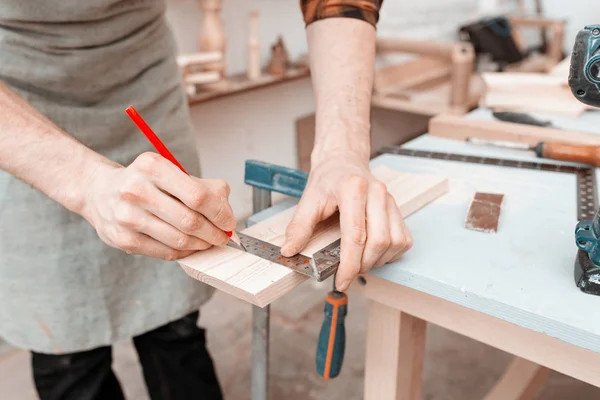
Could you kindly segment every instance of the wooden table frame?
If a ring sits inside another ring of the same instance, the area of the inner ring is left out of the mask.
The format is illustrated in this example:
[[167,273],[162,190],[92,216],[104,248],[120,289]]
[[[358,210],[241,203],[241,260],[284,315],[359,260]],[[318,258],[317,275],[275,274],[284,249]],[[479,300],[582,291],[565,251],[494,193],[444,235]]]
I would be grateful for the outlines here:
[[373,275],[365,275],[361,280],[364,284],[355,283],[355,288],[370,300],[369,309],[366,355],[364,400],[421,400],[421,378],[424,360],[426,324],[429,322],[515,355],[514,360],[493,389],[485,396],[484,400],[524,400],[533,399],[549,371],[554,370],[596,386],[600,386],[600,354],[573,345],[541,333],[533,331],[443,299],[394,283]]

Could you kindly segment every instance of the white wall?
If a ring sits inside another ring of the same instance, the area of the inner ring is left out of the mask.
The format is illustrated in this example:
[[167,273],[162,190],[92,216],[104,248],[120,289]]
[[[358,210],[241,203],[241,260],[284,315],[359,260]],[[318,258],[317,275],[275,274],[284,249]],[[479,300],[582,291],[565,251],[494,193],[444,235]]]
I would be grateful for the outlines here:
[[584,26],[594,24],[600,24],[600,2],[592,0],[543,0],[544,14],[551,18],[567,20],[567,28],[565,38],[565,51],[569,54],[571,53],[575,37],[578,31],[584,28]]

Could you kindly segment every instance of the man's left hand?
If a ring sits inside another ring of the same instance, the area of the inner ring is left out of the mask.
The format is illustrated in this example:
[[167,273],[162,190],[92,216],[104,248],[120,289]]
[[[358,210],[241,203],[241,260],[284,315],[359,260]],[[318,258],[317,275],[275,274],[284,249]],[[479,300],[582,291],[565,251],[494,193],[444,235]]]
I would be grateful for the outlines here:
[[299,253],[309,241],[317,224],[331,216],[339,209],[340,215],[341,241],[341,258],[336,280],[336,289],[344,292],[359,273],[366,273],[373,267],[378,267],[397,259],[412,247],[412,237],[393,198],[388,192],[386,186],[371,174],[367,160],[350,152],[332,154],[313,163],[306,188],[293,218],[286,231],[286,240],[282,248],[282,255],[288,257]]

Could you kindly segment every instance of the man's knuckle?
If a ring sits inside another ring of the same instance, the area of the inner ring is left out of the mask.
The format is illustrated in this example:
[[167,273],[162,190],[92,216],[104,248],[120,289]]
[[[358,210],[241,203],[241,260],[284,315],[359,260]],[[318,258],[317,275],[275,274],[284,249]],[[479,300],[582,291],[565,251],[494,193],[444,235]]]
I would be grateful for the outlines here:
[[133,164],[136,170],[145,173],[151,173],[155,171],[158,164],[162,161],[161,156],[153,152],[145,152],[137,157]]
[[385,236],[381,236],[376,238],[373,240],[373,247],[378,251],[383,251],[387,250],[390,246],[391,244],[391,240],[389,237]]
[[123,250],[129,253],[136,253],[139,248],[139,240],[136,239],[135,235],[128,233],[121,233],[118,238],[116,242],[119,247]]
[[208,193],[208,192],[205,187],[201,186],[197,186],[195,189],[191,190],[190,195],[190,206],[194,209],[198,210],[199,209],[203,206],[206,201]]
[[355,175],[350,177],[348,181],[349,187],[355,190],[364,191],[366,191],[368,184],[368,183],[367,179],[363,176],[357,175]]
[[404,247],[405,251],[406,251],[410,250],[413,246],[414,242],[412,235],[409,235],[405,236],[405,243]]
[[230,187],[226,181],[222,180],[217,180],[215,184],[215,194],[216,194],[222,197],[228,197],[230,194]]
[[125,205],[120,205],[115,211],[115,218],[118,224],[125,227],[133,227],[136,225],[136,221],[130,208]]
[[352,234],[351,240],[355,245],[364,246],[366,243],[367,238],[367,234],[365,230],[361,228],[355,228]]
[[180,223],[181,228],[186,232],[194,232],[198,230],[201,226],[201,221],[200,216],[192,212],[187,212],[182,216]]
[[175,248],[179,250],[184,250],[188,248],[192,241],[190,236],[182,233],[177,235],[176,240],[176,246]]
[[144,199],[146,190],[146,186],[145,181],[142,177],[137,174],[132,174],[123,184],[119,191],[119,198],[126,201],[133,202],[140,202]]
[[372,190],[373,190],[380,194],[385,195],[387,192],[387,187],[383,182],[379,181],[374,181],[371,186],[372,186]]
[[174,261],[178,259],[180,254],[177,250],[173,249],[168,249],[170,250],[166,250],[162,256],[163,259],[167,261]]

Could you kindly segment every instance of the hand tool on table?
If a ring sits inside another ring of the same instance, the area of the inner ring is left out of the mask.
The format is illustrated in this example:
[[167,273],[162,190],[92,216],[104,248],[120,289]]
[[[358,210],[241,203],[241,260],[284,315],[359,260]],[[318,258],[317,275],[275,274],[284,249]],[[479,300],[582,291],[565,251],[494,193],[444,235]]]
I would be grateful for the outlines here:
[[527,125],[537,126],[544,127],[552,127],[554,126],[552,122],[547,120],[541,120],[526,113],[510,112],[493,111],[492,114],[495,118],[501,121],[508,122],[519,123]]
[[[276,192],[295,197],[301,197],[309,177],[306,172],[274,165],[262,162],[249,160],[245,166],[245,183],[253,187],[253,210],[255,214],[271,206],[271,193]],[[344,318],[347,312],[347,296],[334,290],[328,294],[325,305],[325,320],[319,338],[317,349],[317,371],[321,376],[325,376],[325,365],[327,358],[327,349],[320,351],[321,344],[326,342],[322,337],[329,341],[329,336],[333,335],[332,339],[335,344],[329,358],[328,370],[330,379],[338,375],[341,368],[344,351],[344,340],[339,341],[342,334],[345,340]],[[259,243],[253,238],[248,238],[242,233],[240,237],[245,244],[249,252],[258,251],[253,248],[257,246],[266,252],[261,256],[292,268],[301,273],[307,274],[318,280],[322,280],[336,272],[339,263],[340,249],[340,241],[334,242],[314,255],[312,260],[318,269],[313,269],[311,261],[306,262],[310,258],[302,256],[292,257],[292,263],[288,263],[281,255],[278,247],[267,243]],[[253,323],[252,356],[253,360],[252,379],[252,400],[267,400],[268,353],[270,306],[262,308],[253,305]],[[335,319],[335,330],[331,329]],[[319,370],[319,365],[323,365],[323,369]],[[327,265],[330,260],[333,264]],[[333,280],[335,286],[335,276]]]
[[490,140],[475,138],[468,138],[467,142],[478,145],[483,145],[520,150],[532,151],[536,153],[537,157],[558,160],[581,163],[591,165],[596,167],[600,167],[600,146],[570,144],[558,142],[541,142],[534,146],[522,143]]
[[[600,25],[590,25],[581,30],[576,37],[571,59],[569,78],[569,85],[574,96],[582,103],[596,107],[600,107]],[[575,279],[577,286],[584,292],[600,296],[600,209],[593,219],[582,219],[577,225],[575,231],[575,240],[578,250],[574,265]]]
[[[183,172],[189,175],[189,174],[177,160],[162,142],[133,106],[129,106],[125,111],[132,120],[155,148],[162,156],[170,161],[175,165]],[[244,247],[235,231],[226,231],[226,233],[230,238],[229,244],[241,250],[245,251]]]

